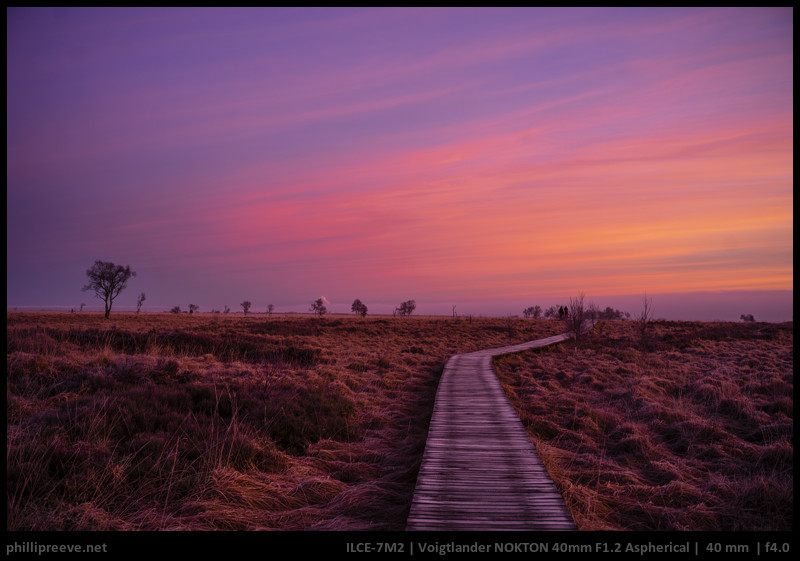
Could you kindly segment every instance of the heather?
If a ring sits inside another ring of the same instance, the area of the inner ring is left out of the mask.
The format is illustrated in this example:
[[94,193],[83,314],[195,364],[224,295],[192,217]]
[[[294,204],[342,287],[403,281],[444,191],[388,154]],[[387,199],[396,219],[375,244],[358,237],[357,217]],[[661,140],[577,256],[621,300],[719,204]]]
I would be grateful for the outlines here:
[[210,314],[114,314],[109,321],[97,314],[7,313],[7,530],[403,530],[423,452],[437,384],[444,362],[453,354],[549,336],[559,329],[554,323],[491,318],[329,317]]
[[493,365],[581,530],[792,530],[793,521],[793,324],[652,322],[644,345],[633,321],[602,321],[577,349],[572,343],[497,358]]
[[[546,337],[563,331],[559,321],[515,318],[336,316],[241,314],[116,314],[7,312],[7,530],[404,530],[422,456],[437,385],[445,361],[452,355]],[[643,342],[633,320],[600,321],[578,347],[572,342],[495,358],[495,370],[581,530],[788,530],[793,523],[793,324],[652,322]]]

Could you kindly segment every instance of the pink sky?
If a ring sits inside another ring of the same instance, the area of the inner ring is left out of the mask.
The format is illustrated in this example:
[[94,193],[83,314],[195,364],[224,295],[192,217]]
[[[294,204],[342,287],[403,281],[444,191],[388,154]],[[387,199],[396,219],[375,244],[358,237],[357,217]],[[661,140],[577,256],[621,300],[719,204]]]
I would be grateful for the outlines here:
[[533,304],[550,305],[581,292],[600,306],[619,304],[634,313],[644,292],[661,301],[660,316],[672,319],[736,319],[744,312],[774,322],[793,318],[793,9],[20,9],[7,10],[7,307],[97,307],[100,303],[81,291],[87,268],[97,259],[130,265],[138,274],[115,303],[121,310],[134,305],[139,292],[147,293],[146,309],[158,311],[194,303],[204,312],[250,300],[255,310],[306,311],[311,301],[325,295],[333,311],[347,312],[356,297],[378,314],[414,298],[419,313],[509,314]]

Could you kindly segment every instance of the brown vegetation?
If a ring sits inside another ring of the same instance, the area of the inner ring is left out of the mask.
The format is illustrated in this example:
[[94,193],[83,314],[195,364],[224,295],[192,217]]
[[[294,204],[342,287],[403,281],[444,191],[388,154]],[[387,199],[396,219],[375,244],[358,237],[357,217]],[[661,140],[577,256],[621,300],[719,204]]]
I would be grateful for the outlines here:
[[571,343],[495,358],[494,367],[581,530],[792,530],[793,524],[793,324],[652,322],[648,326],[647,352],[643,349],[635,321],[602,321],[578,349]]
[[107,321],[101,314],[7,313],[7,530],[310,530],[404,530],[423,451],[437,383],[444,363],[453,354],[521,342],[554,334],[559,328],[556,322],[496,319],[269,316],[214,314],[119,314]]
[[[101,314],[7,313],[7,530],[254,530],[403,530],[423,452],[437,384],[443,364],[451,355],[547,337],[563,328],[557,321],[506,318],[330,317],[205,314],[120,314],[108,321]],[[602,321],[577,349],[572,343],[496,358],[495,368],[581,529],[786,530],[793,525],[793,333],[791,324],[654,322],[649,326],[647,351],[642,350],[634,321]]]

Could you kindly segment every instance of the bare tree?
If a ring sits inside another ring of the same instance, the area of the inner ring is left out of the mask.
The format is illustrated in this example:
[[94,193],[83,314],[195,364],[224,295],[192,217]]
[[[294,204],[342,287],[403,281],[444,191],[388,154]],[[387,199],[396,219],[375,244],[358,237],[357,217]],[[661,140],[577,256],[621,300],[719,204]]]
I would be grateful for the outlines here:
[[249,301],[243,301],[240,305],[244,311],[244,315],[246,316],[251,306],[251,302]]
[[643,298],[642,309],[639,315],[635,318],[636,324],[640,337],[640,343],[642,350],[646,350],[647,344],[647,332],[648,326],[652,319],[653,309],[652,298],[648,298],[646,292]]
[[587,317],[587,311],[584,304],[585,295],[582,291],[577,297],[572,297],[561,320],[564,325],[575,341],[577,347],[582,340],[583,332],[583,324]]
[[200,307],[194,304],[189,304],[189,314],[192,314],[198,311]]
[[271,316],[274,310],[274,305],[272,304],[268,304],[267,309],[267,314]]
[[182,312],[180,306],[174,306],[170,311],[171,313],[176,314],[181,314]]
[[325,298],[319,298],[311,304],[310,311],[311,311],[321,316],[327,313],[327,309],[325,305]]
[[137,300],[137,314],[139,314],[143,303],[145,301],[146,297],[144,292],[142,292],[139,296]]
[[367,315],[368,307],[359,299],[355,299],[351,307],[351,311],[363,317]]
[[82,291],[94,291],[97,298],[103,299],[105,307],[105,318],[109,317],[113,301],[126,286],[129,279],[137,274],[131,270],[129,266],[114,265],[114,263],[97,260],[91,268],[86,271],[89,281],[87,285],[83,287]]

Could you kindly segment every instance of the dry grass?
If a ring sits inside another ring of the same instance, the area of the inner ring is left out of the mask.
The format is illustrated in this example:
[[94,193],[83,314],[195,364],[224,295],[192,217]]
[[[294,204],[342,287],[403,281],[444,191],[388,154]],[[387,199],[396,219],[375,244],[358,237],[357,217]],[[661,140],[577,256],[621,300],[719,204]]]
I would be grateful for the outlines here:
[[581,530],[791,530],[793,525],[793,324],[761,324],[653,322],[647,352],[642,352],[633,322],[611,321],[600,324],[580,349],[568,344],[496,358],[495,369]]
[[141,314],[115,314],[108,320],[97,314],[7,312],[7,530],[404,530],[423,450],[437,384],[444,362],[453,354],[547,337],[560,329],[554,322],[507,319],[339,317]]
[[[547,337],[561,330],[557,322],[510,319],[260,316],[142,314],[114,315],[7,312],[7,530],[404,530],[423,450],[438,380],[445,360],[453,354]],[[631,321],[602,322],[579,350],[568,344],[498,358],[494,365],[581,530],[787,530],[793,526],[793,325],[654,322],[647,352],[642,352]]]

